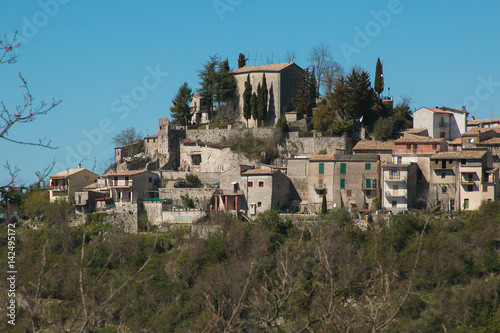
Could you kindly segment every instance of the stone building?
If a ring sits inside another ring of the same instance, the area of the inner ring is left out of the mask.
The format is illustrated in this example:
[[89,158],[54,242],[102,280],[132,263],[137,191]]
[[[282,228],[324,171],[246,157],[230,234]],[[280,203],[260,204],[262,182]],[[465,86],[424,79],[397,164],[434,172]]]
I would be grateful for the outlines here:
[[417,184],[417,176],[416,178],[417,167],[416,163],[400,164],[387,163],[381,165],[382,172],[381,183],[381,202],[382,208],[388,209],[395,213],[398,212],[406,211],[410,208],[415,208],[416,204]]
[[385,141],[369,140],[365,140],[357,142],[353,149],[353,154],[376,154],[380,155],[380,159],[381,163],[386,163],[384,162],[390,163],[392,160],[392,156],[395,144],[394,140]]
[[125,161],[131,160],[133,157],[141,152],[143,147],[143,142],[144,141],[140,140],[125,146],[115,147],[115,164],[119,164]]
[[355,210],[368,209],[373,209],[372,200],[377,197],[380,197],[380,159],[379,155],[370,155],[366,154],[354,155],[346,155],[338,154],[334,156],[335,164],[333,172],[333,176],[334,180],[333,185],[334,198],[333,207],[345,207],[351,212]]
[[428,129],[430,138],[444,138],[448,140],[452,140],[461,136],[462,133],[466,132],[467,120],[468,114],[463,106],[461,110],[446,107],[436,108],[427,108],[423,107],[413,112],[413,129]]
[[191,114],[192,112],[191,124],[197,124],[197,125],[209,123],[211,118],[210,109],[210,102],[208,98],[204,98],[197,94],[193,94],[190,108]]
[[499,168],[492,168],[492,160],[490,151],[480,150],[466,150],[459,152],[441,152],[432,156],[430,164],[431,168],[431,185],[429,193],[429,201],[433,207],[438,207],[443,210],[472,210],[478,208],[482,200],[494,200],[500,197],[499,188]]
[[86,186],[96,182],[99,176],[96,174],[84,168],[78,168],[76,169],[68,169],[50,176],[49,193],[50,201],[52,202],[58,199],[73,200],[75,192],[82,190]]
[[160,169],[177,170],[180,165],[180,141],[186,136],[186,130],[178,127],[171,126],[168,118],[164,117],[159,119],[158,130],[158,155],[159,167]]
[[500,118],[494,118],[490,119],[472,119],[467,122],[467,131],[469,131],[475,128],[492,128],[499,127],[500,125]]
[[115,203],[120,202],[124,203],[135,202],[144,198],[152,198],[156,196],[156,191],[158,190],[159,180],[159,176],[155,173],[145,170],[129,170],[117,173],[109,173],[102,176],[98,183],[98,188],[102,191],[109,191],[109,197],[112,197]]
[[144,139],[144,150],[145,154],[152,158],[153,160],[157,158],[158,150],[158,135],[156,134],[157,135],[146,136]]
[[[236,70],[232,71],[236,80],[237,86],[237,92],[239,96],[240,121],[247,123],[243,115],[243,93],[245,89],[245,82],[249,76],[252,87],[252,92],[257,92],[258,85],[262,83],[263,76],[265,74],[268,91],[268,114],[263,125],[271,126],[276,124],[276,122],[288,112],[292,110],[291,100],[295,97],[298,84],[303,70],[293,62],[287,63],[273,64],[257,66],[248,66],[242,67]],[[257,125],[254,119],[248,121],[249,127],[254,127]]]
[[333,155],[311,155],[308,160],[307,175],[308,190],[307,193],[307,201],[303,201],[301,205],[305,206],[309,211],[318,212],[321,208],[323,197],[326,196],[327,208],[333,208],[335,200],[334,183],[334,173],[335,161]]

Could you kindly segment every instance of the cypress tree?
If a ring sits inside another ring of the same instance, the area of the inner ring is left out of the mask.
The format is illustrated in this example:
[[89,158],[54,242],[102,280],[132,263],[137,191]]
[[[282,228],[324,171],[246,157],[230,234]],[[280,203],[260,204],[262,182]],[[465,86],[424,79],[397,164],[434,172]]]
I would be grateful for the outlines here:
[[258,92],[258,118],[264,122],[267,116],[268,102],[267,103],[268,95],[267,84],[265,74],[264,72],[262,81],[262,85],[259,85]]
[[315,73],[315,69],[313,68],[308,78],[308,89],[309,99],[308,112],[307,110],[308,117],[312,117],[313,112],[313,108],[317,107],[316,106],[317,89],[317,85]]
[[227,102],[231,100],[235,96],[236,92],[236,81],[233,75],[231,74],[229,65],[227,59],[219,63],[219,67],[217,73],[216,92],[217,90],[216,97],[216,101],[220,107],[220,102]]
[[239,55],[238,62],[238,68],[241,68],[246,66],[246,60],[247,60],[244,55],[245,54],[240,53]]
[[251,118],[252,114],[251,102],[252,94],[252,86],[250,82],[250,77],[248,73],[247,78],[247,79],[245,83],[245,89],[243,93],[243,115],[244,117],[247,121],[247,127],[248,125],[248,120]]
[[379,98],[384,88],[383,69],[380,59],[379,57],[377,60],[376,67],[374,89],[378,96]]
[[172,118],[176,120],[179,124],[184,125],[188,123],[191,118],[190,103],[192,99],[192,89],[188,86],[187,82],[184,82],[179,89],[179,90],[172,101],[173,107],[170,108]]
[[327,207],[326,196],[324,193],[323,195],[321,209],[321,214],[323,214],[323,215],[327,213]]
[[258,98],[256,93],[254,92],[251,97],[251,103],[250,101],[251,107],[251,111],[253,119],[257,121],[255,122],[258,122]]

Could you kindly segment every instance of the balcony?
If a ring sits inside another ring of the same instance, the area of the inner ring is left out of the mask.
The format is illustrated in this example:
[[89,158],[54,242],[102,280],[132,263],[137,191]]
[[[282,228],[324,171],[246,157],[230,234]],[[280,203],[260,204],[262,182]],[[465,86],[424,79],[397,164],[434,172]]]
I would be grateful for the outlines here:
[[61,185],[57,186],[51,186],[49,190],[52,191],[67,191],[67,185]]
[[314,190],[318,191],[322,191],[326,190],[326,185],[324,184],[313,184],[313,186]]
[[132,187],[133,183],[133,181],[131,180],[119,179],[117,180],[109,180],[107,184],[109,188],[127,188]]
[[389,175],[384,178],[386,182],[406,182],[407,178],[406,176],[398,175],[399,176]]
[[439,123],[438,127],[441,129],[444,129],[450,127],[450,124],[448,123]]
[[216,189],[214,192],[215,195],[230,196],[243,196],[244,194],[243,190],[225,189]]
[[394,192],[386,191],[385,193],[385,197],[388,198],[407,198],[407,194],[406,191],[399,191],[395,193]]

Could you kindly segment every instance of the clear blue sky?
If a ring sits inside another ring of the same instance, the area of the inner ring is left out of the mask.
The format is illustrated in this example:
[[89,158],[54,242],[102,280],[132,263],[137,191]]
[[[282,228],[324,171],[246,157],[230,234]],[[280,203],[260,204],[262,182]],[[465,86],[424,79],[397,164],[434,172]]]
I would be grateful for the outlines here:
[[[34,181],[34,172],[56,160],[56,172],[68,167],[77,167],[78,162],[88,156],[92,158],[83,162],[83,167],[92,169],[95,157],[98,167],[114,153],[111,138],[122,129],[133,126],[145,134],[156,134],[158,118],[168,116],[172,98],[184,80],[194,89],[198,88],[197,70],[213,53],[229,59],[231,68],[236,68],[238,53],[243,52],[249,59],[248,65],[285,62],[287,51],[296,52],[295,63],[304,68],[308,66],[308,53],[319,42],[330,45],[334,58],[347,71],[353,66],[360,66],[373,76],[377,57],[383,61],[385,82],[396,102],[404,95],[412,98],[412,108],[446,106],[460,108],[463,104],[475,118],[500,117],[500,42],[498,38],[500,2],[494,0],[470,1],[391,0],[325,1],[204,0],[192,1],[42,0],[38,1],[2,1],[0,5],[0,33],[7,34],[17,30],[22,44],[17,65],[0,65],[0,98],[10,110],[22,102],[22,91],[19,87],[18,71],[26,78],[36,101],[61,99],[62,103],[48,114],[31,123],[14,127],[9,133],[11,138],[29,141],[46,136],[58,149],[54,150],[18,145],[0,140],[0,163],[7,161],[21,169],[20,182]],[[0,184],[5,183],[8,173],[0,168]]]

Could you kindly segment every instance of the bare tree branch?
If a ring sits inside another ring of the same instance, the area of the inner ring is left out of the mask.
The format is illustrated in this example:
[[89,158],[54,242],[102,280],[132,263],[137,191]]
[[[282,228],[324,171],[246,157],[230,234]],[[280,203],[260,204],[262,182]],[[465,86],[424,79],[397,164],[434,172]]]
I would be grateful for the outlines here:
[[4,34],[4,40],[0,40],[0,64],[12,64],[17,62],[17,59],[18,55],[16,54],[11,54],[14,50],[20,47],[20,43],[16,43],[17,30],[14,34],[14,35],[10,41],[9,41],[8,37]]

